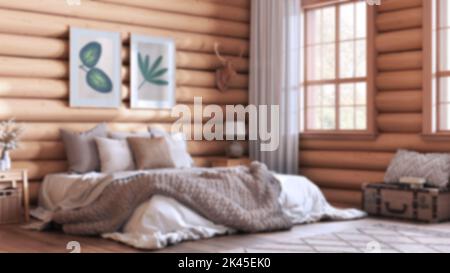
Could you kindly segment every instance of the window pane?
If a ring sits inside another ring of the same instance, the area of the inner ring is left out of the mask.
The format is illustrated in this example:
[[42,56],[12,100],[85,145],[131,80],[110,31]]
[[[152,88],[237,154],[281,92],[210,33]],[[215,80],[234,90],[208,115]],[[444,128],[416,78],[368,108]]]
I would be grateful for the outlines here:
[[367,4],[364,2],[360,2],[356,3],[356,38],[365,38],[366,36],[367,25],[366,21],[366,17],[367,13],[366,8]]
[[336,58],[335,55],[335,46],[336,45],[333,44],[329,45],[324,45],[322,48],[322,52],[323,64],[322,62],[323,67],[322,74],[323,72],[321,79],[325,80],[328,79],[334,79],[335,77]]
[[355,113],[356,115],[356,128],[354,129],[361,130],[366,130],[367,128],[367,108],[365,107],[356,107]]
[[322,61],[321,54],[321,46],[313,46],[307,48],[307,80],[317,80],[321,79],[322,66],[321,65]]
[[320,86],[314,85],[312,86],[308,86],[307,91],[307,107],[318,106],[322,105],[321,104],[321,91]]
[[321,11],[319,10],[310,10],[312,11],[308,11],[306,15],[307,19],[307,45],[318,44],[320,41],[320,33],[322,28],[321,25]]
[[352,107],[340,107],[340,114],[339,112],[340,118],[340,129],[346,130],[350,130],[355,129],[355,124],[354,126],[355,119],[355,115],[354,110],[356,110]]
[[[365,81],[355,82],[352,78],[365,78],[367,74],[367,44],[366,40],[367,32],[367,12],[366,3],[362,1],[342,4],[306,11],[307,35],[307,47],[305,61],[307,72],[306,76],[308,81],[325,81],[332,80],[333,84],[317,84],[306,88],[307,102],[306,100],[307,130],[333,130],[340,129],[347,130],[366,129],[367,125],[367,87]],[[337,9],[339,13],[339,22],[336,22]],[[338,24],[339,35],[336,30],[336,23]],[[336,45],[339,45],[339,52],[336,52]],[[342,83],[340,79],[344,79],[347,83]],[[337,65],[340,72],[337,74]],[[339,36],[339,41],[335,41]],[[336,80],[337,86],[333,81]]]
[[314,130],[328,130],[335,129],[335,86],[330,84],[326,85],[316,85],[308,87],[307,96],[307,129]]
[[354,48],[354,42],[350,41],[351,42],[342,42],[340,45],[340,77],[343,78],[349,78],[354,77],[355,73]]
[[325,106],[334,106],[335,104],[335,86],[333,85],[326,85],[322,86],[322,105]]
[[436,20],[435,20],[437,12],[436,9],[437,1],[431,1],[432,9],[432,30],[435,31],[436,31],[437,26],[436,24]]
[[322,12],[322,42],[334,42],[335,40],[335,31],[336,33],[335,18],[336,13],[334,5],[331,7],[325,8],[324,8]]
[[440,83],[439,90],[440,90],[439,95],[439,103],[442,103],[446,102],[450,103],[450,89],[449,91],[450,85],[450,78],[448,77],[444,77],[439,79],[439,85]]
[[335,105],[335,89],[334,85],[322,85],[324,86],[316,85],[312,85],[307,87],[307,107],[333,106]]
[[342,84],[340,85],[339,94],[340,106],[350,106],[354,105],[355,101],[354,94],[354,84],[352,83],[350,84]]
[[432,49],[433,47],[432,54],[432,74],[435,74],[437,69],[437,50],[436,51],[437,45],[437,33],[438,32],[434,31],[432,33]]
[[367,85],[365,82],[361,82],[356,84],[356,89],[355,104],[360,106],[365,105],[367,105]]
[[449,71],[450,69],[450,55],[448,51],[448,47],[450,44],[450,32],[449,28],[444,30],[440,30],[439,33],[440,44],[439,47],[440,47],[439,52],[440,56],[439,57],[440,66],[439,64],[440,70],[441,71]]
[[363,130],[367,129],[367,108],[365,107],[340,107],[340,129],[345,130]]
[[322,118],[322,124],[323,128],[321,129],[331,130],[336,128],[335,121],[335,108],[333,107],[324,107],[322,113],[323,113]]
[[308,108],[307,113],[307,129],[312,130],[318,130],[322,128],[321,119],[321,108]]
[[450,25],[450,4],[448,0],[437,0],[440,1],[439,5],[439,14],[440,18],[439,23],[440,27],[449,27]]
[[340,40],[346,40],[353,39],[355,35],[354,34],[354,22],[355,18],[354,9],[354,5],[352,4],[345,4],[340,6],[340,31],[339,36],[340,34]]
[[439,106],[440,110],[440,117],[439,121],[440,126],[440,130],[446,130],[446,131],[450,130],[450,117],[449,119],[450,111],[450,104],[442,104]]
[[356,41],[356,53],[355,51],[356,57],[356,77],[365,77],[367,74],[366,69],[367,71],[367,66],[366,62],[367,58],[366,53],[366,40],[359,40],[361,41]]

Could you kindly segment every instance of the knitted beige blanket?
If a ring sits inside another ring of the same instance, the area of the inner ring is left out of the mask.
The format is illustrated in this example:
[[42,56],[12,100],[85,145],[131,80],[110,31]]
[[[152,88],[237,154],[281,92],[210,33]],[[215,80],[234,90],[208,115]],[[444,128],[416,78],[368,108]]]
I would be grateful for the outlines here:
[[155,195],[163,195],[171,197],[191,208],[216,224],[223,225],[244,232],[253,232],[270,231],[290,228],[292,224],[291,220],[283,212],[278,200],[281,189],[279,182],[263,163],[253,162],[250,167],[245,167],[206,169],[200,172],[188,170],[174,173],[145,173],[125,178],[115,180],[109,184],[95,201],[87,206],[79,209],[57,211],[53,216],[53,221],[63,226],[63,231],[70,234],[93,235],[119,231],[139,205]]

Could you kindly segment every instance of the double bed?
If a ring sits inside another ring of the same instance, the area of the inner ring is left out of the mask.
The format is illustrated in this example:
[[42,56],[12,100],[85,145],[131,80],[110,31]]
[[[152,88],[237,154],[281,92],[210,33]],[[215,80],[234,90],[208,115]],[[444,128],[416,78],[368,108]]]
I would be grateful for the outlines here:
[[208,168],[194,167],[192,158],[188,152],[183,133],[170,133],[154,128],[149,128],[148,132],[109,132],[106,124],[100,124],[90,130],[82,133],[60,129],[69,165],[68,173],[48,174],[43,181],[40,191],[38,208],[32,211],[32,215],[41,221],[27,226],[32,229],[61,228],[66,234],[81,235],[95,235],[121,242],[140,249],[158,249],[187,240],[196,240],[234,233],[252,233],[285,230],[295,225],[318,221],[323,219],[340,220],[354,219],[366,216],[363,212],[354,209],[344,210],[333,208],[326,200],[318,187],[305,177],[272,173],[263,163],[254,161],[248,166]]
[[[216,223],[197,210],[167,195],[156,194],[139,204],[132,212],[120,228],[113,232],[107,232],[99,234],[104,238],[111,239],[141,249],[158,249],[187,240],[197,240],[221,235],[232,234],[240,231],[230,227]],[[97,200],[112,181],[117,181],[129,177],[133,177],[141,175],[153,175],[177,172],[183,174],[184,170],[161,169],[157,170],[119,172],[112,174],[93,172],[82,174],[50,174],[45,177],[40,191],[38,208],[32,211],[32,215],[42,221],[30,227],[42,229],[47,226],[56,212],[61,211],[77,211],[87,207]],[[283,212],[293,224],[301,224],[310,223],[325,219],[332,220],[346,220],[364,217],[365,213],[355,209],[349,209],[343,210],[332,207],[326,200],[318,187],[305,177],[301,176],[274,174],[281,187],[278,202]],[[216,170],[222,170],[226,168],[190,168],[189,172],[210,172]]]

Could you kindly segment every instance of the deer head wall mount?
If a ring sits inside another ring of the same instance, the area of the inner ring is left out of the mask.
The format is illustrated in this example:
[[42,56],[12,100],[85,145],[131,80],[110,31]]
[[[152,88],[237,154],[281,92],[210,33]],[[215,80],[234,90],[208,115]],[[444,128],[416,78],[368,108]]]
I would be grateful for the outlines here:
[[[220,55],[219,48],[219,44],[215,43],[214,47],[215,53],[218,58],[221,62],[222,66],[216,70],[216,85],[219,90],[223,92],[227,90],[230,82],[237,74],[234,61],[230,58],[224,58],[224,57]],[[241,59],[244,53],[244,49],[241,49],[241,51],[239,55],[240,60]]]

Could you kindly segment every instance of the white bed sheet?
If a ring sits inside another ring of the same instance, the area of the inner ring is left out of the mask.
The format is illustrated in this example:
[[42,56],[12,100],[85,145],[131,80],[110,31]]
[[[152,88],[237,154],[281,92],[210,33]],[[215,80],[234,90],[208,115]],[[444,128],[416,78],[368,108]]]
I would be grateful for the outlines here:
[[[102,235],[103,237],[115,240],[141,249],[157,249],[188,240],[196,240],[235,232],[234,230],[224,226],[215,224],[192,210],[173,199],[165,196],[156,195],[138,207],[120,232],[111,233]],[[303,176],[285,175],[275,174],[282,186],[282,192],[279,201],[284,211],[292,220],[295,224],[312,223],[323,219],[340,220],[346,220],[364,217],[365,213],[355,209],[349,209],[343,210],[334,208],[328,203],[318,187],[309,180]],[[68,199],[80,199],[85,200],[83,206],[90,202],[83,194],[83,190],[92,186],[80,183],[80,178],[103,177],[112,179],[102,174],[90,173],[82,176],[78,175],[56,174],[47,176],[42,185],[39,200],[39,208],[34,211],[34,216],[42,219],[48,217],[49,212],[62,208],[67,209],[75,208],[64,206]],[[118,177],[130,174],[117,174]],[[75,189],[77,194],[73,194]],[[98,191],[102,190],[100,186]]]

